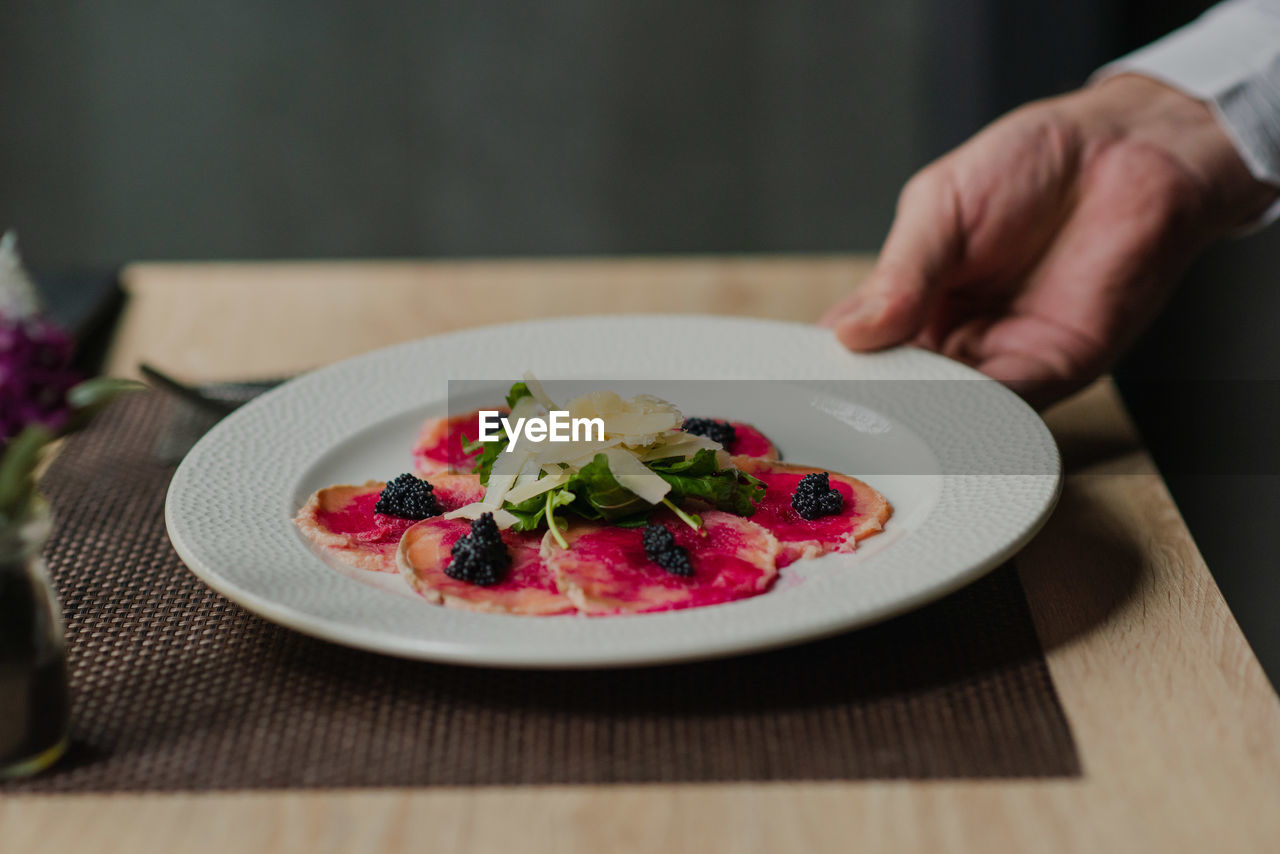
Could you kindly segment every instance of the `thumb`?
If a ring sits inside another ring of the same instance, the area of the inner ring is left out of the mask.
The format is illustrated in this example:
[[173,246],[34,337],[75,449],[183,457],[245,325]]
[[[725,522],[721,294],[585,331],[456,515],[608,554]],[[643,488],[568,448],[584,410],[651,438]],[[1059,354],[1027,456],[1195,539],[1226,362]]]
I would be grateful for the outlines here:
[[821,322],[833,328],[839,341],[852,350],[873,350],[896,345],[912,338],[921,330],[947,279],[953,272],[961,255],[963,241],[957,200],[949,177],[935,166],[913,176],[900,195],[894,221],[875,267],[866,281],[847,299],[830,310]]

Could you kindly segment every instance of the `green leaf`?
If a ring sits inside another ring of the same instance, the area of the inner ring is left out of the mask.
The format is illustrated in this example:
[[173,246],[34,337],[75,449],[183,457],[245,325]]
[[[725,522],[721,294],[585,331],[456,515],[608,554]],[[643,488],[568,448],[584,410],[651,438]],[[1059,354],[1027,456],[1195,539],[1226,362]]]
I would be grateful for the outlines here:
[[531,397],[532,395],[525,382],[519,381],[511,386],[506,397],[506,401],[509,408],[513,408],[519,400],[525,397]]
[[145,389],[147,387],[143,383],[132,380],[107,377],[96,377],[84,381],[71,388],[67,394],[67,402],[72,408],[81,409],[104,406],[123,393]]
[[11,520],[16,520],[24,514],[26,506],[34,492],[34,473],[40,461],[42,449],[55,437],[50,431],[39,425],[29,425],[5,445],[0,460],[0,514]]
[[694,498],[708,502],[720,510],[742,516],[751,516],[766,492],[764,484],[751,476],[733,469],[723,469],[714,476],[692,477],[678,474],[658,473],[673,487],[668,496],[673,502]]
[[505,449],[509,443],[509,438],[504,430],[500,428],[498,437],[493,441],[483,443],[483,449],[475,461],[475,473],[479,474],[481,484],[487,486],[492,468],[499,456]]
[[[496,441],[481,443],[477,442],[472,445],[482,445],[483,449],[475,462],[474,472],[479,474],[481,485],[487,485],[492,468],[499,456],[506,448],[510,440],[508,435],[503,427],[499,426]],[[532,396],[525,382],[521,381],[512,384],[506,397],[508,408],[514,408],[515,404],[523,398]]]
[[577,497],[562,484],[546,493],[535,496],[517,504],[505,503],[503,508],[517,517],[519,521],[513,526],[516,531],[532,531],[544,524],[546,513],[549,507],[553,513],[556,508],[570,506]]
[[[714,451],[704,449],[690,459],[672,458],[650,464],[651,469],[673,487],[665,499],[676,506],[692,498],[704,501],[723,511],[742,516],[750,516],[763,498],[765,488],[762,482],[736,469],[720,469]],[[553,508],[563,506],[580,517],[626,527],[639,526],[646,522],[655,507],[621,485],[613,475],[605,454],[598,454],[556,490]],[[533,530],[545,523],[547,497],[543,494],[516,505],[507,504],[503,507],[519,518],[518,530]]]
[[567,482],[566,487],[578,497],[571,509],[587,518],[615,521],[641,512],[647,513],[651,505],[619,484],[609,468],[605,454],[597,453],[591,462],[584,466]]
[[105,377],[96,377],[79,383],[68,391],[67,400],[72,410],[71,416],[61,432],[65,434],[75,432],[85,427],[104,408],[122,394],[147,389],[146,384],[131,380]]
[[546,495],[538,495],[517,504],[513,504],[509,502],[504,503],[503,508],[513,514],[520,520],[515,529],[521,531],[530,531],[536,529],[542,522],[546,509]]
[[661,460],[651,465],[651,469],[671,485],[672,489],[667,498],[677,503],[692,497],[708,502],[720,510],[742,516],[748,516],[755,512],[756,506],[764,498],[765,486],[761,481],[735,468],[720,469],[714,451],[710,449],[701,449],[691,458],[680,460]]
[[714,475],[720,471],[716,453],[713,449],[703,448],[696,452],[694,456],[689,458],[677,457],[654,461],[647,464],[650,469],[656,473],[680,474],[689,477],[702,477]]

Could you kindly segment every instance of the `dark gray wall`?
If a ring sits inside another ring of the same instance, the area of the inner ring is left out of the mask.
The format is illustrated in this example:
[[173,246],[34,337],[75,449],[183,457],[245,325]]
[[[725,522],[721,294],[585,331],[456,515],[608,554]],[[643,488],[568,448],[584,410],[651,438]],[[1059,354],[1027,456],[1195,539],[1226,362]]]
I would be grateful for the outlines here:
[[761,2],[407,2],[140,2],[94,4],[45,0],[39,3],[6,3],[0,37],[0,112],[6,125],[0,151],[0,222],[19,228],[30,256],[45,264],[100,263],[139,257],[406,255],[821,249],[874,246],[885,229],[898,185],[926,157],[923,124],[926,67],[922,0]]

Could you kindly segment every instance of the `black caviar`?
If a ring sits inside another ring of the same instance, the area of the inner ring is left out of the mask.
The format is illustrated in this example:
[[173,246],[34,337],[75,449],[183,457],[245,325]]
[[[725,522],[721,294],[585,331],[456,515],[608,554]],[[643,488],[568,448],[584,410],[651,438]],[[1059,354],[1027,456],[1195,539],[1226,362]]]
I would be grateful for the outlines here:
[[690,418],[683,421],[682,430],[687,433],[704,436],[719,444],[727,449],[736,441],[736,430],[729,422],[703,418]]
[[432,484],[409,473],[405,473],[388,482],[380,494],[374,509],[376,513],[414,520],[419,520],[440,514],[442,510],[434,494]]
[[828,472],[807,474],[800,480],[792,496],[791,505],[800,516],[807,520],[813,520],[824,516],[837,515],[843,510],[843,495],[830,485]]
[[452,547],[452,561],[443,569],[448,577],[482,586],[491,586],[501,582],[511,563],[511,558],[491,513],[484,513],[471,524],[470,533],[457,540]]
[[693,569],[686,549],[676,544],[674,536],[668,528],[658,523],[649,523],[642,532],[642,543],[647,557],[654,563],[673,575],[688,577],[693,575]]

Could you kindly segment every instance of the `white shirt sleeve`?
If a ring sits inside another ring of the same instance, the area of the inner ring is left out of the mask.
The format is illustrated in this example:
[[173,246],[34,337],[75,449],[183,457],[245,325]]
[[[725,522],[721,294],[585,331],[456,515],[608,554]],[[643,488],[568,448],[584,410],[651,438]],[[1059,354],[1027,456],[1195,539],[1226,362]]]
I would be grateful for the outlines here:
[[[1207,103],[1230,138],[1251,174],[1260,181],[1280,187],[1280,0],[1228,0],[1217,5],[1192,23],[1145,47],[1103,67],[1093,76],[1094,80],[1120,73],[1137,73],[1161,81]],[[1259,227],[1280,217],[1280,200],[1254,226]]]

